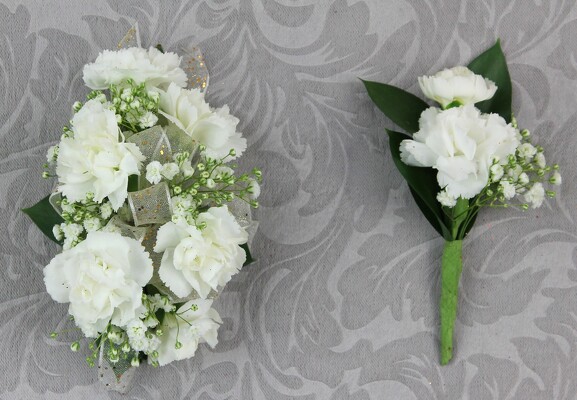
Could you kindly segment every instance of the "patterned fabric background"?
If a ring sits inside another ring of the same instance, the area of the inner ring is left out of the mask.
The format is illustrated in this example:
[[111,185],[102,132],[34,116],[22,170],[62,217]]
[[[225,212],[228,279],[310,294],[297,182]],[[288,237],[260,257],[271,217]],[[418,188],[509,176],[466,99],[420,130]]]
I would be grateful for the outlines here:
[[[124,0],[120,1],[0,0],[0,399],[378,399],[573,400],[577,398],[577,234],[575,227],[577,150],[577,7],[574,0],[455,1],[451,0],[250,0]],[[66,322],[66,306],[54,303],[44,290],[42,269],[57,251],[19,210],[43,197],[54,184],[40,177],[47,147],[55,143],[69,118],[71,104],[85,95],[80,69],[104,48],[112,48],[134,22],[138,20],[144,45],[162,44],[170,51],[195,42],[203,48],[212,77],[207,99],[218,107],[228,102],[251,146],[242,162],[261,165],[265,176],[254,255],[260,260],[236,276],[215,304],[224,320],[216,350],[203,345],[194,359],[158,369],[146,366],[138,371],[133,389],[127,396],[106,392],[80,354],[69,352],[67,341],[50,340],[49,333]],[[522,126],[530,129],[547,151],[546,156],[562,165],[564,184],[557,199],[532,212],[485,210],[466,242],[455,359],[447,368],[438,366],[437,329],[438,282],[442,242],[417,209],[388,152],[384,126],[392,126],[370,102],[358,77],[392,83],[418,94],[417,76],[467,62],[501,37],[514,85],[514,110]]]

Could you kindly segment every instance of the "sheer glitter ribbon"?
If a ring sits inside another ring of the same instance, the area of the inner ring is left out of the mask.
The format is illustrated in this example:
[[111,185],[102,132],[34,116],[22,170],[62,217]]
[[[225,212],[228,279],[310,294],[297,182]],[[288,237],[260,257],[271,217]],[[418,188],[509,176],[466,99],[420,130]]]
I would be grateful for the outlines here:
[[107,356],[109,348],[109,344],[106,340],[100,348],[98,363],[98,379],[104,384],[107,389],[116,391],[122,394],[126,394],[132,388],[132,380],[135,374],[136,368],[132,367],[131,360],[136,354],[132,351],[127,354],[127,358],[120,357],[116,363],[112,363]]

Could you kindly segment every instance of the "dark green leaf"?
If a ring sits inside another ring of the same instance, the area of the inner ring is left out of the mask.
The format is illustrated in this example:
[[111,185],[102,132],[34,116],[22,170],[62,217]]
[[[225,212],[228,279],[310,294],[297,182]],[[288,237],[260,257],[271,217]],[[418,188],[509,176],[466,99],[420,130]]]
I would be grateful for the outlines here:
[[499,39],[496,44],[481,54],[470,63],[468,68],[477,74],[493,81],[497,86],[497,90],[494,96],[490,99],[476,104],[476,107],[484,113],[496,113],[502,116],[507,122],[511,122],[512,113],[511,109],[512,99],[512,86],[506,60],[501,48]]
[[47,196],[32,207],[21,210],[27,214],[38,227],[48,238],[57,243],[62,244],[53,236],[52,230],[54,225],[62,223],[64,221],[49,202],[49,196]]
[[244,264],[242,265],[244,266],[248,265],[254,262],[255,261],[252,256],[248,245],[247,243],[243,244],[239,246],[244,249],[246,253],[246,260]]
[[400,143],[406,139],[411,139],[408,135],[398,132],[387,130],[391,153],[396,166],[399,171],[408,183],[417,204],[427,219],[436,231],[447,240],[452,240],[450,226],[447,226],[444,212],[436,197],[440,189],[437,183],[436,171],[431,168],[417,167],[409,166],[402,161],[400,155]]
[[128,178],[128,184],[127,191],[130,192],[134,192],[139,190],[139,176],[137,175],[130,175]]
[[422,112],[430,106],[419,98],[414,95],[394,86],[381,83],[362,80],[371,99],[384,114],[392,121],[400,127],[410,133],[416,133],[419,129],[419,118]]

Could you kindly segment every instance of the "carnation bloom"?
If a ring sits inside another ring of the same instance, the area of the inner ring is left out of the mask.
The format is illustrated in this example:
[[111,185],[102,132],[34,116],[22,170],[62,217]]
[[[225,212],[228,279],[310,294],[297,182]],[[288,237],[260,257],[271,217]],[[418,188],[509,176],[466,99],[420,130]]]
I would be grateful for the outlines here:
[[226,206],[213,207],[198,216],[196,223],[205,225],[203,230],[183,222],[176,223],[170,222],[165,224],[158,230],[157,239],[154,251],[158,253],[164,252],[159,270],[159,277],[178,297],[185,297],[190,295],[194,289],[201,298],[206,298],[212,289],[216,290],[219,286],[223,286],[239,271],[246,260],[246,252],[239,246],[248,240],[248,234],[238,223]]
[[212,300],[195,299],[186,303],[176,311],[178,317],[170,313],[165,314],[164,320],[160,328],[163,333],[159,338],[160,344],[157,349],[158,353],[157,362],[162,366],[177,360],[182,360],[194,356],[199,344],[205,342],[213,347],[218,343],[217,332],[219,325],[222,321],[217,311],[212,308]]
[[210,157],[218,159],[226,157],[231,149],[235,151],[235,155],[229,159],[239,157],[247,147],[246,141],[236,129],[239,120],[230,114],[227,106],[214,110],[205,102],[203,93],[196,89],[187,90],[171,84],[166,92],[161,92],[159,104],[159,112],[187,134],[195,141],[206,147],[205,153]]
[[413,135],[413,140],[402,140],[400,147],[402,161],[409,165],[423,167],[431,167],[438,170],[437,179],[440,187],[445,189],[448,195],[455,198],[461,197],[468,199],[474,197],[487,185],[493,160],[498,159],[505,166],[509,154],[514,154],[521,138],[518,131],[497,114],[482,114],[472,105],[448,109],[443,111],[433,107],[424,111],[419,119],[420,130]]
[[132,143],[124,143],[119,141],[119,130],[116,120],[115,113],[96,100],[89,100],[73,118],[72,123],[73,137],[64,138],[60,141],[56,170],[59,180],[59,189],[67,199],[73,202],[84,200],[88,194],[92,194],[96,201],[102,202],[105,197],[109,198],[112,207],[115,211],[122,205],[127,196],[128,176],[134,174],[138,175],[141,162],[145,159],[137,146]]
[[458,102],[461,105],[472,104],[492,98],[495,93],[497,88],[493,82],[479,75],[475,74],[467,68],[462,66],[458,66],[453,68],[443,70],[432,76],[423,76],[418,78],[419,85],[425,96],[441,104],[443,108],[454,102]]
[[87,337],[95,337],[106,328],[109,322],[117,326],[122,327],[135,318],[142,305],[142,287],[148,283],[152,276],[152,262],[148,254],[139,242],[116,233],[92,232],[87,235],[86,239],[73,248],[58,255],[44,268],[44,279],[47,291],[55,301],[62,303],[70,303],[69,310],[77,325]]
[[186,87],[187,79],[186,73],[180,67],[181,58],[177,54],[169,52],[163,53],[153,47],[146,49],[134,47],[115,51],[105,50],[99,54],[94,63],[88,64],[84,67],[83,78],[86,85],[92,89],[108,89],[110,85],[120,84],[131,78],[137,84],[144,83],[148,86],[152,87],[165,88],[172,83],[182,87]]

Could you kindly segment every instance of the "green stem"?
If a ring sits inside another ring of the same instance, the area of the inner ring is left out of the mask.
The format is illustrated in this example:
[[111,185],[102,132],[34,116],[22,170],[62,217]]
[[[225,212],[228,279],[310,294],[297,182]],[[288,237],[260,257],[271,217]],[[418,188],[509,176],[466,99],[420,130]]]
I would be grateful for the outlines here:
[[440,315],[441,327],[441,364],[445,365],[451,360],[453,351],[453,333],[454,325],[457,313],[458,293],[458,288],[462,267],[462,240],[446,241],[445,242],[442,258],[441,283]]

